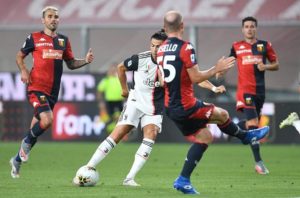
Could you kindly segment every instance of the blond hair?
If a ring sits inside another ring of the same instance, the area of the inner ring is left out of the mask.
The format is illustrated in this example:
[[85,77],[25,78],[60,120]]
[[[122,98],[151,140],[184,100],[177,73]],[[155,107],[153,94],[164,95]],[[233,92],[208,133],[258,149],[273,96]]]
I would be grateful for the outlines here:
[[46,11],[51,10],[58,12],[58,8],[54,6],[47,6],[43,8],[42,13],[42,18],[46,17],[45,16]]

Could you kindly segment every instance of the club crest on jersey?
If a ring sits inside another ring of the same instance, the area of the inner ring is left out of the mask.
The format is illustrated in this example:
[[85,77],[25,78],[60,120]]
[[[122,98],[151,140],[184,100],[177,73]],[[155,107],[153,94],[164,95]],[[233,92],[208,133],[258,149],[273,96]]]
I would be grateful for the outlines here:
[[264,47],[263,44],[257,44],[257,51],[259,52],[263,52],[264,51]]
[[46,102],[46,96],[42,95],[40,97],[39,95],[39,100],[41,104],[45,104]]
[[252,103],[252,98],[251,97],[247,97],[246,96],[245,101],[247,105],[251,105]]
[[64,47],[65,46],[65,42],[64,39],[59,38],[58,41],[59,46]]

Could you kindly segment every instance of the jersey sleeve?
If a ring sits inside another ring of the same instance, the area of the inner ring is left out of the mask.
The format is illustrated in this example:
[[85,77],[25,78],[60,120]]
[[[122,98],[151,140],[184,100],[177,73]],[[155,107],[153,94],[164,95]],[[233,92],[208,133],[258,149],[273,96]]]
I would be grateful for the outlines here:
[[27,38],[22,47],[21,50],[23,54],[27,55],[33,51],[34,49],[34,41],[31,33]]
[[69,39],[67,39],[66,46],[66,48],[63,54],[63,59],[66,61],[74,59],[74,57],[71,46]]
[[134,55],[129,58],[128,58],[124,61],[124,65],[127,69],[129,71],[136,71],[138,69],[138,65],[139,59],[138,55],[134,54],[136,55]]
[[229,56],[230,58],[232,56],[236,58],[236,53],[233,45],[232,45]]
[[185,43],[182,47],[180,51],[180,56],[183,63],[186,68],[190,68],[197,64],[197,61],[194,48],[192,44],[190,43]]
[[277,60],[277,56],[273,48],[271,43],[269,42],[267,42],[267,57],[270,62],[273,62]]

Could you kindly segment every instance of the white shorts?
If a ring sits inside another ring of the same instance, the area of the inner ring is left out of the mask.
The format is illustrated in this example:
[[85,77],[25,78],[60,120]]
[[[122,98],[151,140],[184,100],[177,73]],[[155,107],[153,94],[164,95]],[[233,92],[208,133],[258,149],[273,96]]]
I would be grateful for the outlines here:
[[161,115],[148,115],[144,113],[140,110],[136,108],[134,104],[129,101],[124,105],[123,110],[119,118],[117,125],[131,125],[137,128],[140,122],[141,124],[141,128],[145,127],[146,125],[153,124],[159,127],[159,134],[161,131],[162,122],[163,116]]

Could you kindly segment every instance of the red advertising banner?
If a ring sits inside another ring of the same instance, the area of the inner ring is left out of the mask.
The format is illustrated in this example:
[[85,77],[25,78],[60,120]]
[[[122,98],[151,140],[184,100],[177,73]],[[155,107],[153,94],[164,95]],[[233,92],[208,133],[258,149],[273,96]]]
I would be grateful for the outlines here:
[[41,10],[48,5],[53,5],[59,8],[63,24],[77,25],[82,24],[107,25],[107,24],[118,25],[139,24],[143,25],[152,24],[161,25],[164,13],[169,10],[179,10],[184,16],[187,23],[196,23],[196,24],[216,22],[230,22],[239,23],[242,18],[252,15],[257,17],[261,22],[299,22],[300,18],[300,1],[294,0],[202,0],[112,0],[107,1],[103,0],[34,0],[30,1],[24,0],[2,0],[0,10],[0,25],[24,25],[41,24]]
[[[91,111],[95,109],[91,104],[88,109],[83,105],[78,105],[78,103],[57,103],[54,110],[54,117],[52,129],[52,140],[71,140],[91,138],[100,137],[104,132],[106,135],[105,127],[105,123],[99,119],[99,111]],[[90,103],[93,104],[97,107],[97,103]]]

